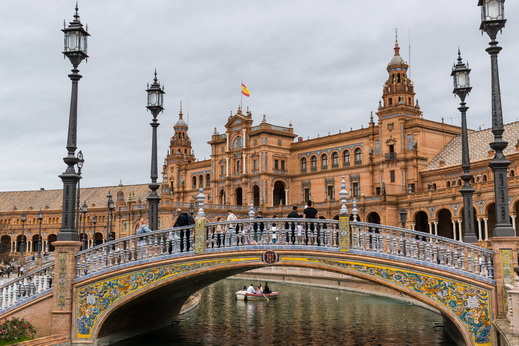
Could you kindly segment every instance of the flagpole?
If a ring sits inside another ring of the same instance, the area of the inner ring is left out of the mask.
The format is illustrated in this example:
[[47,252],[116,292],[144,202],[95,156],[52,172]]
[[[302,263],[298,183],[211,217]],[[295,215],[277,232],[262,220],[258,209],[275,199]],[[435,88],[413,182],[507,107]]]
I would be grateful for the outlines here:
[[243,93],[243,82],[241,82],[240,89],[240,109],[242,109],[242,105]]

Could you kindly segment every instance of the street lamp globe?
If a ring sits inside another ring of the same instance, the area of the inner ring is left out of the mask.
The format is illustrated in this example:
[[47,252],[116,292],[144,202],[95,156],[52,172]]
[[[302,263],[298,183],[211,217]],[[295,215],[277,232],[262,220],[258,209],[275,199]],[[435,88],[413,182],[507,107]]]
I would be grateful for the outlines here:
[[471,69],[468,68],[468,62],[466,66],[462,61],[460,50],[458,48],[458,61],[456,65],[454,65],[451,75],[453,78],[454,87],[453,92],[464,102],[465,98],[472,88],[470,85],[470,80],[469,76]]
[[504,4],[505,0],[479,0],[478,5],[482,7],[482,22],[489,22],[505,20],[504,15]]
[[84,201],[84,203],[81,208],[81,213],[86,214],[88,211],[88,207],[86,203],[86,201]]
[[70,22],[68,27],[65,27],[65,21],[64,23],[64,27],[62,30],[64,33],[64,49],[63,54],[69,58],[73,66],[77,67],[82,60],[88,58],[87,51],[87,37],[91,35],[84,29],[79,17],[77,4],[76,6],[74,16],[74,20]]
[[400,219],[402,226],[402,228],[405,228],[406,221],[407,219],[407,211],[405,209],[401,209],[399,213],[400,215]]
[[165,92],[158,81],[156,69],[154,75],[154,80],[150,88],[149,84],[147,91],[146,89],[148,95],[147,104],[146,108],[151,111],[154,116],[158,115],[159,112],[163,111],[163,96]]

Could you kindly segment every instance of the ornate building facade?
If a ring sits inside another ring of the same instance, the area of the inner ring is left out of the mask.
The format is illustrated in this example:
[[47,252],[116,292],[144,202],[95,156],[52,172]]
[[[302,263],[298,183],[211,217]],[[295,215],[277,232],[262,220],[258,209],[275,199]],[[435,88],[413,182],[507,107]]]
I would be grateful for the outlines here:
[[[210,221],[224,214],[227,209],[233,209],[237,215],[246,216],[251,206],[256,210],[262,210],[265,216],[286,216],[295,204],[301,213],[307,201],[312,200],[322,218],[336,218],[340,209],[339,192],[343,176],[349,193],[347,205],[351,211],[354,201],[359,211],[358,218],[362,221],[397,226],[401,225],[400,212],[405,211],[406,227],[462,240],[461,151],[460,127],[425,119],[415,97],[414,84],[407,76],[408,64],[401,58],[397,41],[393,56],[387,67],[388,77],[384,84],[377,112],[365,117],[370,120],[367,127],[306,140],[297,136],[291,124],[287,127],[269,123],[264,115],[257,126],[251,111],[239,109],[228,117],[221,134],[216,129],[208,142],[211,148],[211,159],[198,161],[193,153],[188,124],[184,121],[181,107],[163,166],[159,213],[160,228],[172,227],[174,210],[179,207],[194,212],[196,196],[202,188],[206,197],[204,209]],[[18,251],[23,243],[27,252],[37,251],[38,234],[42,234],[44,250],[52,251],[52,243],[61,226],[62,190],[0,192],[0,227],[2,251]],[[146,201],[149,190],[147,184],[120,186],[81,189],[81,200],[86,202],[89,211],[79,214],[78,227],[87,247],[106,241],[109,234],[109,215],[113,217],[112,227],[117,238],[133,234],[141,217],[147,217],[148,209]],[[473,176],[475,225],[479,240],[487,240],[495,223],[493,175],[488,165],[494,154],[487,143],[493,141],[490,129],[469,133],[471,169]],[[512,163],[509,167],[509,198],[512,223],[516,229],[519,212],[519,179],[516,175],[519,161],[519,122],[505,125],[504,140],[510,144],[503,153]],[[111,214],[108,209],[106,195],[114,193],[115,208]],[[21,222],[21,214],[27,214],[27,221]],[[44,217],[38,218],[40,209]]]

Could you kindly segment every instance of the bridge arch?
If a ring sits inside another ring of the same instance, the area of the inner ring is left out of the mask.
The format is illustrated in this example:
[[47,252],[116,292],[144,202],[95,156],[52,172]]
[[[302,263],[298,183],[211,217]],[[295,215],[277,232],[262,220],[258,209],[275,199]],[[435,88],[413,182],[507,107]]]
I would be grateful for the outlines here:
[[[77,342],[98,339],[107,340],[132,331],[137,334],[159,327],[174,318],[187,298],[199,289],[229,276],[266,265],[262,260],[265,250],[254,249],[240,252],[223,252],[177,258],[140,264],[131,268],[123,268],[77,282],[74,289],[76,296],[74,332]],[[490,345],[490,325],[493,288],[491,284],[445,272],[410,263],[396,263],[390,259],[375,258],[352,253],[333,253],[310,250],[276,250],[278,261],[274,266],[311,268],[351,275],[383,285],[415,299],[437,310],[454,325],[466,344]],[[138,324],[147,321],[143,326]]]

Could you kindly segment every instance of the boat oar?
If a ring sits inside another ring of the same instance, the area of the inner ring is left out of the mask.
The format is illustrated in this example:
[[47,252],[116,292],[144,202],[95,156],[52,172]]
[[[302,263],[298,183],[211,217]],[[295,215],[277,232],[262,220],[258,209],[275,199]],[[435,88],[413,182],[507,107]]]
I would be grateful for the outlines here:
[[266,295],[262,293],[262,294],[267,300],[268,302],[269,300],[269,299]]

